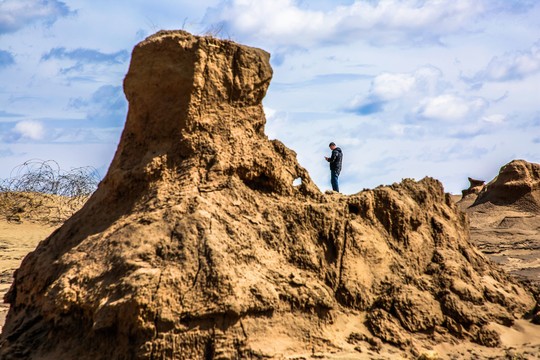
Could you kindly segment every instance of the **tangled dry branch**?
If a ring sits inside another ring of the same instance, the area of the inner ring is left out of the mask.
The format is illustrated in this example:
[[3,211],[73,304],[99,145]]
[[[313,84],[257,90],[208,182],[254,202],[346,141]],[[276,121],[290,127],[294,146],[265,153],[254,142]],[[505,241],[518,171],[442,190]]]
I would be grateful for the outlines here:
[[55,222],[64,221],[81,207],[96,189],[100,179],[97,170],[91,167],[76,168],[69,171],[63,171],[55,160],[29,160],[13,169],[10,177],[1,181],[0,186],[0,215],[11,221],[20,221],[24,218],[38,221]]

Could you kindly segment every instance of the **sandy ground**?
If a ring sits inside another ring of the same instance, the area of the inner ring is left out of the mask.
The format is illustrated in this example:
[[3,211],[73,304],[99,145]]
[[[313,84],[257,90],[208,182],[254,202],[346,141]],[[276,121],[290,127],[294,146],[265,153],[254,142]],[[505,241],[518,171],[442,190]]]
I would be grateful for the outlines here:
[[[8,291],[13,279],[13,272],[19,267],[22,260],[30,251],[34,250],[38,243],[52,233],[59,225],[54,226],[28,222],[19,223],[7,222],[2,220],[0,223],[0,296],[2,300],[7,291]],[[6,314],[9,306],[0,301],[0,325],[4,324]]]
[[461,195],[452,195],[453,199],[461,209],[469,215],[471,227],[471,238],[482,252],[487,255],[489,259],[499,264],[509,273],[521,280],[527,280],[540,287],[540,214],[532,212],[511,206],[497,206],[487,203],[471,207],[477,196],[469,195],[461,200]]
[[540,359],[540,326],[533,324],[526,320],[518,320],[513,327],[509,328],[501,325],[496,325],[492,324],[491,327],[499,331],[501,335],[501,346],[497,348],[489,348],[477,345],[469,342],[460,344],[440,344],[435,346],[433,350],[443,359],[476,359],[480,360],[489,359]]
[[512,206],[497,206],[487,203],[471,207],[475,199],[475,195],[470,195],[456,204],[469,215],[471,226],[471,238],[482,252],[486,254],[491,260],[499,264],[508,272],[519,279],[529,281],[540,288],[540,214],[528,211]]
[[490,204],[478,205],[474,211],[468,211],[471,222],[471,237],[481,251],[485,253],[491,260],[501,265],[511,274],[521,279],[525,279],[540,285],[540,215],[507,207],[495,207]]

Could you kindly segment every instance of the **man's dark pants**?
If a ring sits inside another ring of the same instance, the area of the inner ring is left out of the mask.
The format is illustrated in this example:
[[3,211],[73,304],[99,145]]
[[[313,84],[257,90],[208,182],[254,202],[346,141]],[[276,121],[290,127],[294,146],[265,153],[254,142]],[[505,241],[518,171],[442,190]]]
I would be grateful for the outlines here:
[[336,170],[332,170],[331,168],[331,181],[332,189],[337,192],[339,192],[338,179],[339,174]]

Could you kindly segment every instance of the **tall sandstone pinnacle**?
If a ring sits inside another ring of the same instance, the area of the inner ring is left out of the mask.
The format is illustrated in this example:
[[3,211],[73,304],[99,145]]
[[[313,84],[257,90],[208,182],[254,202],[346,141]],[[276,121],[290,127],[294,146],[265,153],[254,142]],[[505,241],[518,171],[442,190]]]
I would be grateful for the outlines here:
[[[430,178],[362,191],[354,195],[322,194],[296,160],[296,154],[277,140],[269,140],[264,133],[265,119],[261,103],[272,76],[268,53],[227,41],[194,36],[182,31],[156,33],[135,47],[123,88],[130,105],[127,120],[114,160],[95,194],[83,208],[25,258],[5,299],[11,304],[1,338],[0,358],[125,359],[192,359],[259,358],[315,351],[352,349],[350,333],[374,336],[406,350],[419,344],[463,338],[496,347],[498,335],[486,327],[491,321],[510,326],[516,317],[534,308],[533,298],[470,244],[467,217],[456,208],[438,181]],[[296,178],[301,178],[301,185],[292,186]]]

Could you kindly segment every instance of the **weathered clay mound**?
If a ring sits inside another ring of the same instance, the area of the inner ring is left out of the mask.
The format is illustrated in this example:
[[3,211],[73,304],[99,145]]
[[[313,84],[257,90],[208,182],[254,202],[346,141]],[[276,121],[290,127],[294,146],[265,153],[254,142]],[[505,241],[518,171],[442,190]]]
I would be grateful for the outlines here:
[[[435,179],[412,180],[351,195],[323,195],[296,161],[295,153],[264,134],[265,119],[261,103],[272,76],[268,53],[231,42],[193,36],[180,32],[161,32],[136,45],[123,87],[130,104],[126,126],[108,174],[87,204],[25,259],[6,298],[11,306],[2,335],[1,358],[154,359],[158,358],[195,359],[260,358],[327,350],[353,351],[356,342],[365,339],[380,347],[374,337],[412,351],[426,343],[468,338],[489,347],[499,344],[498,334],[488,326],[491,322],[507,325],[534,306],[534,298],[476,250],[469,240],[467,219]],[[300,186],[292,186],[296,178],[303,180]]]
[[515,160],[502,167],[497,177],[482,189],[473,205],[474,206],[488,202],[497,205],[514,205],[522,209],[533,210],[540,211],[540,164],[530,163],[523,160]]

